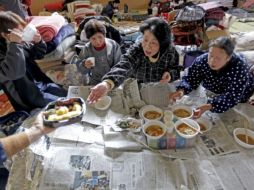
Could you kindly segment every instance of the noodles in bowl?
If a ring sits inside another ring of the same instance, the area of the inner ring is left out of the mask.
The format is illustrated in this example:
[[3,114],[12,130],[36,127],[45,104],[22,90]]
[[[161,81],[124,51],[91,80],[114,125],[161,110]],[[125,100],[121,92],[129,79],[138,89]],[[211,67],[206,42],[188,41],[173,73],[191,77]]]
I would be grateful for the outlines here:
[[159,120],[161,119],[163,115],[163,111],[159,108],[152,105],[147,105],[141,108],[141,117],[147,121],[154,120]]
[[176,105],[178,106],[174,106],[172,111],[175,117],[176,116],[178,118],[191,118],[193,115],[193,111],[191,107],[180,105]]

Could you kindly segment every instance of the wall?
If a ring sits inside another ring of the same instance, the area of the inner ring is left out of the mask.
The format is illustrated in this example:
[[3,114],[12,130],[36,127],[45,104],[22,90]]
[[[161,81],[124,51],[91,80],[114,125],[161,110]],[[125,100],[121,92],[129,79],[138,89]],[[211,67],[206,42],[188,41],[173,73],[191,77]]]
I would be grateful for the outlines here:
[[[143,10],[147,9],[147,7],[149,0],[120,0],[121,3],[120,4],[119,8],[122,9],[123,9],[123,5],[126,3],[129,7],[129,10]],[[58,2],[62,0],[32,0],[32,4],[31,8],[33,15],[37,15],[42,9],[43,11],[43,5],[46,3]],[[108,1],[109,0],[91,0],[91,3],[100,3],[104,5],[106,5]]]

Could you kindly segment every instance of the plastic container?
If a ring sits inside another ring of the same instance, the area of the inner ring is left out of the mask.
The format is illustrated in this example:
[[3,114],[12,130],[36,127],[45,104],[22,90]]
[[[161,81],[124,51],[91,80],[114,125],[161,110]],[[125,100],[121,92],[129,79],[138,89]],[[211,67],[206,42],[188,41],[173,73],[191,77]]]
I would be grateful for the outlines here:
[[[172,111],[174,115],[174,121],[175,121],[182,118],[192,118],[193,114],[193,110],[192,107],[183,105],[175,105],[174,107],[173,105]],[[187,117],[187,113],[186,116],[183,116],[186,114],[183,112],[187,112],[189,113]],[[180,111],[178,110],[182,110],[182,113],[179,114]]]
[[[43,116],[43,121],[46,126],[53,127],[58,127],[64,125],[72,124],[75,123],[80,122],[82,118],[84,113],[85,113],[86,109],[85,103],[83,99],[79,97],[75,97],[77,98],[62,99],[49,103],[46,107]],[[75,113],[75,110],[71,110],[70,106],[71,107],[75,107],[74,106],[76,103],[80,105],[81,107],[82,108],[79,107],[80,110],[77,110]],[[61,107],[66,109],[59,110],[58,108]],[[52,119],[53,117],[53,116],[57,119]],[[67,108],[69,109],[67,112]],[[58,113],[61,112],[63,113]],[[50,118],[51,116],[51,120]]]
[[[143,107],[142,107],[140,111],[141,111],[141,115],[140,113],[142,120],[143,118],[146,122],[147,121],[161,120],[161,119],[163,115],[163,113],[162,109],[159,108],[152,105],[147,105]],[[158,114],[158,116],[153,118],[152,117],[153,112],[152,114],[153,111],[155,115],[157,112]],[[149,111],[151,114],[150,116],[146,115],[146,113],[147,115]]]
[[[166,133],[167,132],[167,128],[164,123],[163,123],[159,121],[147,121],[142,127],[143,132],[146,136],[148,146],[153,147],[151,148],[159,149],[161,147],[166,147],[167,145],[167,140],[166,138],[162,138]],[[157,135],[155,136],[148,133],[149,128],[151,128],[151,126],[156,126],[161,130],[162,130],[162,133],[159,135]]]
[[204,133],[210,130],[211,130],[212,127],[212,123],[209,119],[202,117],[195,120],[199,125],[200,127],[200,131]]
[[[175,129],[178,135],[179,135],[184,138],[189,139],[194,137],[197,136],[198,132],[200,129],[200,128],[199,124],[195,121],[191,119],[185,118],[181,119],[179,119],[175,124]],[[187,124],[191,124],[191,126],[197,129],[197,131],[187,127],[185,128],[190,129],[187,133],[186,130],[180,130],[179,127],[180,125],[185,124],[186,126],[186,122]],[[184,131],[186,132],[181,132]]]
[[[235,141],[241,146],[247,149],[252,149],[254,148],[254,144],[250,144],[251,142],[252,141],[253,143],[254,139],[254,131],[248,129],[242,128],[237,128],[235,129],[234,129],[233,133]],[[249,141],[248,145],[245,141],[244,143],[245,140],[245,136],[247,132],[247,136],[253,139],[250,141],[250,138]],[[241,140],[239,139],[239,135],[242,135],[243,139]]]
[[95,108],[99,110],[106,110],[110,107],[111,103],[111,101],[112,101],[110,96],[104,96],[100,98],[94,105]]

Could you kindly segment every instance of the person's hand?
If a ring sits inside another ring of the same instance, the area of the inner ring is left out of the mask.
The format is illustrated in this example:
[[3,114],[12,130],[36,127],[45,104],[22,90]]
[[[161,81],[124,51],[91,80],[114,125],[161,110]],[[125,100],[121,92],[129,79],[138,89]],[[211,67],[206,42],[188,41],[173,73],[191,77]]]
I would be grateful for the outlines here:
[[182,90],[177,90],[177,91],[170,94],[169,93],[169,97],[170,101],[171,101],[175,102],[176,100],[181,98],[184,94],[184,91]]
[[8,40],[11,42],[17,43],[21,43],[22,41],[22,31],[16,28],[15,28],[11,30],[10,29],[10,34],[7,35]]
[[204,104],[198,107],[194,110],[193,119],[195,119],[200,118],[203,113],[211,109],[212,107],[212,105],[210,104]]
[[42,38],[39,32],[37,31],[38,32],[34,35],[33,40],[35,44],[36,42],[36,44],[40,42],[42,39]]
[[88,59],[83,63],[85,67],[89,69],[93,67],[94,65],[94,63],[89,59]]
[[164,72],[161,80],[160,79],[160,83],[165,84],[166,84],[171,80],[171,76],[169,72]]
[[87,102],[90,104],[97,102],[102,96],[106,95],[109,90],[109,87],[107,82],[104,81],[91,88],[91,91],[87,99]]
[[33,124],[33,126],[39,129],[43,134],[47,134],[55,130],[55,128],[51,127],[44,126],[43,121],[43,112],[40,112],[37,116]]

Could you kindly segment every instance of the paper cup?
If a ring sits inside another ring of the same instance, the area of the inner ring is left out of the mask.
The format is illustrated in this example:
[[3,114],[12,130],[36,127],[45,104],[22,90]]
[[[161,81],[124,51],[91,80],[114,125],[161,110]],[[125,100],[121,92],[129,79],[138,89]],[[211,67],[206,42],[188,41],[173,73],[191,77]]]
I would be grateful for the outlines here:
[[24,28],[22,36],[22,40],[26,42],[30,42],[32,41],[34,37],[37,32],[37,30],[35,26],[31,24],[29,24]]
[[[144,124],[142,128],[143,132],[146,136],[148,146],[158,149],[158,148],[162,147],[162,144],[165,144],[167,139],[162,137],[166,134],[167,130],[167,128],[164,123],[163,123],[159,121],[153,120],[155,121],[149,121]],[[149,132],[150,129],[151,131],[151,127],[153,127],[155,126],[161,129],[162,131],[162,133],[156,136],[151,135]]]
[[88,59],[87,57],[87,62],[88,60],[92,62],[92,65],[94,68],[95,64],[95,57],[89,57]]

